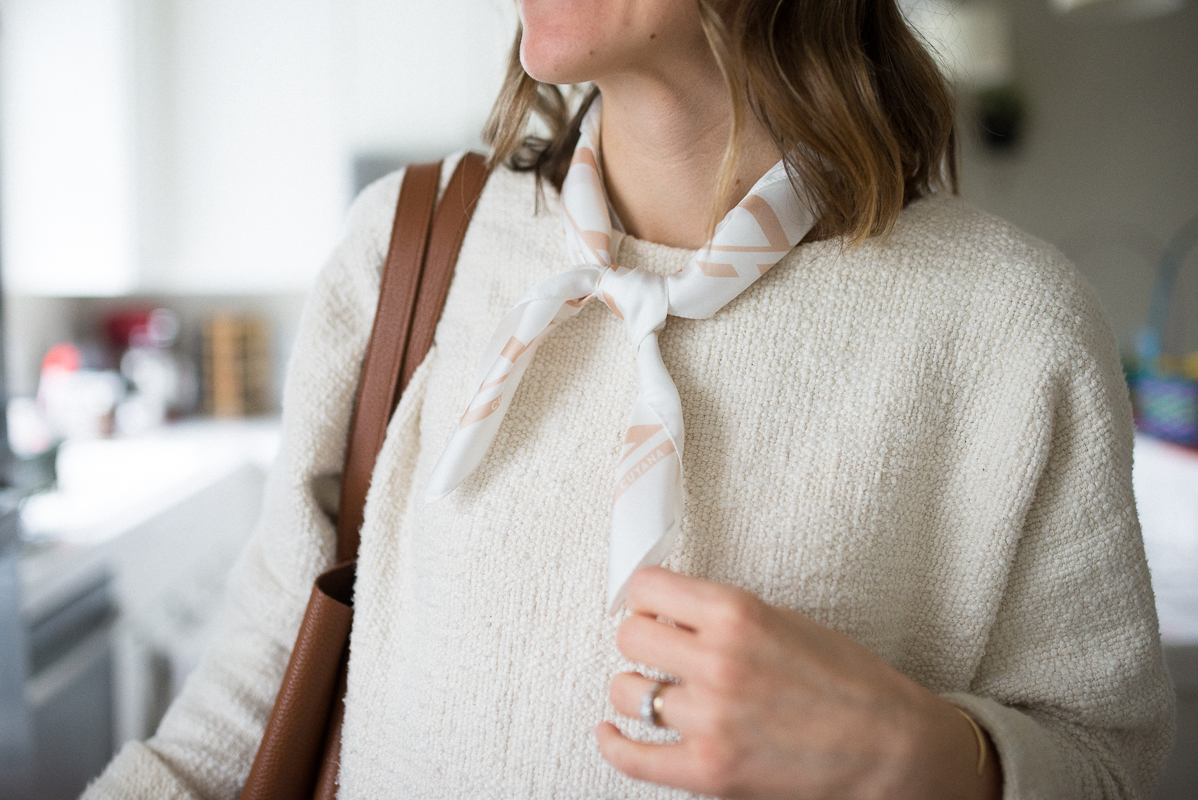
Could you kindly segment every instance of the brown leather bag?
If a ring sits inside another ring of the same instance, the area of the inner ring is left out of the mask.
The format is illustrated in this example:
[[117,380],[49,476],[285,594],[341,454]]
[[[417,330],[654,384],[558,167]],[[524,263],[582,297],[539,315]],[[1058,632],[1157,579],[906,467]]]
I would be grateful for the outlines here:
[[376,313],[356,397],[343,470],[337,528],[336,566],[317,577],[300,629],[258,751],[240,800],[332,800],[336,795],[352,613],[352,598],[360,527],[371,474],[391,416],[408,381],[429,350],[466,228],[487,177],[484,157],[470,152],[459,162],[438,205],[436,201],[441,163],[409,165],[402,182]]

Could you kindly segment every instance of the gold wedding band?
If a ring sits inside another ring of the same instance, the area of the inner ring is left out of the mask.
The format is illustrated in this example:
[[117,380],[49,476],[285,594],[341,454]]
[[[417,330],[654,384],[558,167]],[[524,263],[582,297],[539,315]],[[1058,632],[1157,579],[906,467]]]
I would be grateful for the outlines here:
[[667,684],[661,681],[655,681],[642,697],[640,705],[640,718],[645,724],[662,727],[661,717],[664,707],[664,698],[661,693]]

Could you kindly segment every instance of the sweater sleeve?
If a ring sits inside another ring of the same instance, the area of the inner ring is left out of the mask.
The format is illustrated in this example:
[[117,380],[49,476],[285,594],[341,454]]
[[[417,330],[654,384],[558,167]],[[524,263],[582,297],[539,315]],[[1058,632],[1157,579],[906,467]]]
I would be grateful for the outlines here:
[[1048,412],[1037,484],[1009,570],[1007,584],[969,694],[947,695],[947,699],[970,712],[987,730],[999,753],[1004,780],[1004,800],[1149,798],[1170,746],[1173,696],[1164,668],[1153,596],[1132,493],[1132,426],[1130,405],[1114,342],[1091,293],[1074,278],[1071,302],[1056,317],[1046,341]]
[[236,798],[249,771],[274,700],[315,576],[331,563],[335,547],[334,508],[352,405],[373,318],[400,178],[395,173],[367,188],[351,207],[345,236],[318,277],[303,313],[285,383],[281,447],[267,482],[262,513],[253,535],[230,575],[223,616],[224,632],[186,683],[151,740],[128,744],[86,792],[84,798]]

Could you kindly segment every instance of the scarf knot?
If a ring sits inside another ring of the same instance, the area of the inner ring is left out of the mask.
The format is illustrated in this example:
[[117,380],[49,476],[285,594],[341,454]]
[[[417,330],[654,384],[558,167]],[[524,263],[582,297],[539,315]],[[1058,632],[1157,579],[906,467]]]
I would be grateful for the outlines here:
[[800,241],[813,224],[813,215],[795,191],[782,161],[767,172],[717,226],[714,236],[676,274],[665,276],[613,264],[623,234],[605,195],[599,157],[601,102],[598,98],[584,117],[578,145],[561,192],[566,248],[572,267],[537,284],[502,318],[479,363],[473,385],[478,387],[430,477],[425,499],[431,503],[453,490],[482,461],[503,419],[519,381],[543,338],[574,315],[592,298],[600,300],[622,321],[635,351],[638,395],[629,416],[613,496],[607,582],[608,609],[613,612],[623,600],[628,580],[637,568],[662,562],[680,531],[684,507],[683,478],[684,431],[681,399],[660,354],[657,335],[670,315],[706,320],[751,285]]
[[592,296],[604,303],[624,324],[630,340],[634,347],[638,347],[647,336],[664,328],[669,310],[668,286],[666,277],[657,275],[638,268],[629,269],[616,265],[601,272]]

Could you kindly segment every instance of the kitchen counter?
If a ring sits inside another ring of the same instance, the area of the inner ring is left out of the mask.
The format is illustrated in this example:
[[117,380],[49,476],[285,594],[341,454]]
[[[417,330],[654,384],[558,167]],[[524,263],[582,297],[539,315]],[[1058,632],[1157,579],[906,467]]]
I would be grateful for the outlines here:
[[[37,665],[28,679],[26,698],[49,709],[52,698],[71,683],[72,663],[92,665],[89,694],[107,690],[108,716],[92,715],[113,731],[103,738],[114,746],[151,735],[169,702],[215,633],[226,575],[257,521],[267,471],[278,447],[279,423],[275,418],[231,421],[195,420],[131,438],[69,442],[59,450],[57,489],[30,498],[20,513],[26,539],[19,560],[20,612],[30,632],[66,610],[104,603],[104,610],[79,637],[78,653],[47,669]],[[38,796],[75,796],[79,791],[50,791],[45,776],[71,772],[69,748],[53,739],[64,763],[37,767],[43,779]],[[50,726],[48,736],[70,733],[84,723],[78,720]]]
[[1198,645],[1198,451],[1173,445],[1147,436],[1136,435],[1133,478],[1138,511],[1160,619],[1162,638],[1166,644]]
[[1198,795],[1198,451],[1177,446],[1138,434],[1135,445],[1133,479],[1146,554],[1152,577],[1166,661],[1177,695],[1177,726],[1174,744],[1165,772],[1154,796],[1154,800],[1188,800]]

